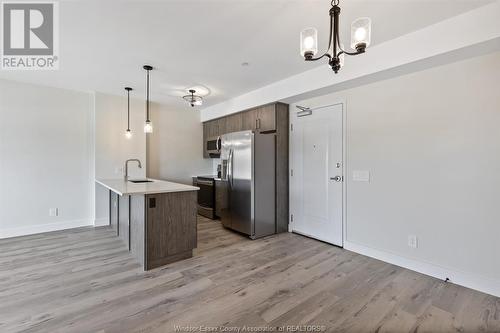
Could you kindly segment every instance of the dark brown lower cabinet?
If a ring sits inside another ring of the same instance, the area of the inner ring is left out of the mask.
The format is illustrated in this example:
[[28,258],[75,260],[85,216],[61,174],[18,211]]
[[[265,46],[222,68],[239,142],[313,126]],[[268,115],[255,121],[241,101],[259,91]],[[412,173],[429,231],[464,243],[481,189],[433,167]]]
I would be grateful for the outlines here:
[[151,269],[179,260],[192,257],[192,251],[197,245],[197,218],[196,195],[195,191],[181,192],[146,195],[146,242],[145,246],[146,252],[146,269]]

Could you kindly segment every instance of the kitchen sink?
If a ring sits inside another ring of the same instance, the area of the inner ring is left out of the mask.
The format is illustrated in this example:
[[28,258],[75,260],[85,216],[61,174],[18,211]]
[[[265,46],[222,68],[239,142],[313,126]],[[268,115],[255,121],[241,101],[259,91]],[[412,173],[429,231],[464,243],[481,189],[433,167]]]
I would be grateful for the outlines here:
[[129,182],[136,183],[150,183],[154,181],[150,180],[144,179],[146,180],[129,180]]

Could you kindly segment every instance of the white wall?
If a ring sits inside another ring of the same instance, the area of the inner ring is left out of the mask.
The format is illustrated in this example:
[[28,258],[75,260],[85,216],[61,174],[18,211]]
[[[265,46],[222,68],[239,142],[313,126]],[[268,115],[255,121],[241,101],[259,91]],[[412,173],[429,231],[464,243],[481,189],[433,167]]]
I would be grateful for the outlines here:
[[[123,177],[124,162],[128,159],[137,158],[142,162],[142,169],[138,168],[137,163],[133,162],[129,163],[129,178],[145,178],[147,169],[146,148],[146,135],[143,130],[145,118],[145,106],[144,101],[138,98],[132,98],[134,91],[131,92],[131,98],[130,109],[132,138],[128,139],[124,136],[127,125],[127,99],[124,90],[124,96],[114,96],[95,92],[94,106],[95,110],[95,170],[96,178],[105,179],[118,179]],[[100,185],[95,184],[95,225],[105,225],[109,223],[109,191]]]
[[[497,259],[500,254],[500,207],[499,203],[500,193],[500,95],[498,81],[500,74],[500,52],[400,77],[296,103],[311,107],[329,104],[342,98],[347,101],[347,169],[345,174],[347,182],[347,248],[442,278],[448,277],[455,282],[500,296],[500,266]],[[352,170],[369,170],[372,178],[369,183],[352,181]],[[407,247],[408,235],[417,235],[419,242],[417,250]]]
[[154,178],[178,182],[188,184],[192,183],[191,177],[196,175],[211,174],[213,168],[211,159],[203,159],[202,143],[203,139],[203,130],[200,118],[199,110],[190,108],[178,109],[173,109],[159,104],[153,103],[151,116],[155,131],[148,137],[148,176]]
[[[91,95],[87,93],[1,80],[0,82],[0,238],[54,230],[92,224],[92,194],[91,180],[93,176],[93,169]],[[49,217],[49,208],[59,208],[59,217]]]

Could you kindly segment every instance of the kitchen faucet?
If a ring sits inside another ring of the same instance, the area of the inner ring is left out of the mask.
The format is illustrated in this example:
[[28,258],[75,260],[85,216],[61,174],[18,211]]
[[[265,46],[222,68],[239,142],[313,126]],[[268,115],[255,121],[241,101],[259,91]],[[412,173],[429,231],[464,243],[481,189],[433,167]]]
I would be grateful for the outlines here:
[[141,161],[138,159],[129,159],[125,161],[125,169],[124,180],[127,181],[128,181],[128,162],[135,161],[138,163],[138,167],[141,168],[142,168]]

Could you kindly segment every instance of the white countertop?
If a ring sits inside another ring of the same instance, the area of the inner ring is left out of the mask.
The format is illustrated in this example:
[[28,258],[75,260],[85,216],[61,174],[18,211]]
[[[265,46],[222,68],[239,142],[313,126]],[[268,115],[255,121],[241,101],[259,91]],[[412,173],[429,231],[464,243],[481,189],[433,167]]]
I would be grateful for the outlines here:
[[127,182],[122,179],[95,179],[96,182],[121,196],[126,195],[151,194],[176,192],[193,191],[199,190],[199,187],[191,186],[177,183],[159,180],[148,178],[148,179],[154,181],[147,183],[133,183],[129,181]]

